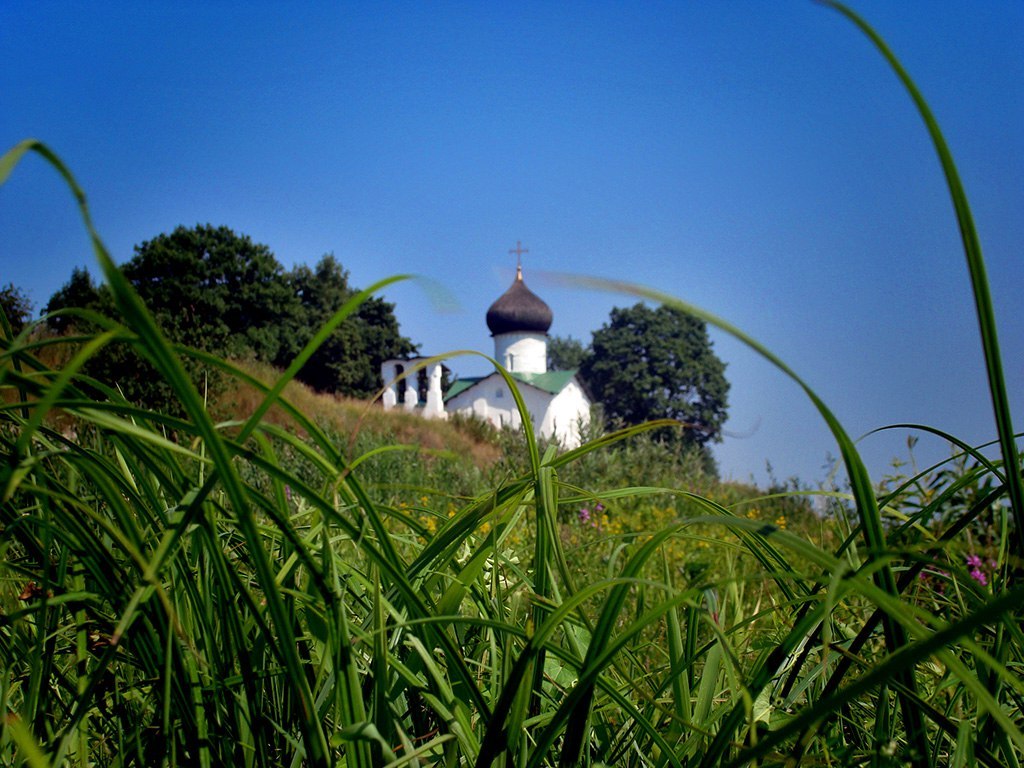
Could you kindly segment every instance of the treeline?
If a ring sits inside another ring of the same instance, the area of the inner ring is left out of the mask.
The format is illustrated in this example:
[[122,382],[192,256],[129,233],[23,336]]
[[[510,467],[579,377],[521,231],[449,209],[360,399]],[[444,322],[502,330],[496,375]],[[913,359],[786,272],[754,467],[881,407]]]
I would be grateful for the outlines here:
[[[337,310],[360,289],[349,284],[349,274],[332,255],[324,255],[313,268],[303,264],[286,271],[268,247],[222,226],[200,225],[191,228],[181,227],[136,246],[134,256],[121,268],[170,341],[226,358],[250,359],[285,368]],[[303,368],[297,378],[317,390],[363,398],[372,396],[381,388],[380,365],[386,359],[415,353],[417,347],[400,333],[392,304],[374,296],[361,305],[357,313],[339,326]],[[67,282],[49,300],[44,309],[47,329],[55,333],[86,331],[100,320],[91,313],[116,320],[115,303],[106,285],[97,285],[85,269],[76,268]],[[165,404],[158,380],[130,344],[111,345],[89,361],[88,375],[118,387],[131,399],[157,407]],[[201,366],[193,364],[193,373],[199,375]]]

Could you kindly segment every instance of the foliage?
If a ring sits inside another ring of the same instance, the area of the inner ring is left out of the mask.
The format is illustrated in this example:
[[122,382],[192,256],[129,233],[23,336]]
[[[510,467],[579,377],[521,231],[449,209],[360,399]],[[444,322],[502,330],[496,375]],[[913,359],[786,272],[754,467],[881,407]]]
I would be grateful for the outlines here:
[[135,256],[124,265],[123,271],[170,339],[184,345],[230,357],[269,360],[293,356],[298,350],[282,330],[280,320],[298,315],[298,301],[290,289],[282,267],[267,247],[224,227],[198,225],[192,228],[179,227],[169,234],[162,234],[135,247]]
[[[324,256],[313,270],[303,265],[286,272],[267,247],[224,227],[198,225],[192,228],[181,227],[136,246],[135,256],[124,265],[123,271],[170,341],[225,357],[265,361],[285,368],[337,309],[359,292],[348,284],[348,274],[332,256]],[[363,304],[356,315],[332,333],[299,374],[299,379],[320,390],[362,397],[372,396],[381,386],[379,368],[384,359],[408,355],[416,349],[399,331],[393,305],[374,297]],[[89,372],[102,381],[117,384],[133,401],[157,404],[169,402],[169,393],[148,363],[123,345],[115,345],[89,361]],[[76,307],[91,310],[108,317],[117,316],[107,287],[96,287],[87,271],[76,268],[69,281],[50,298],[46,312]],[[66,332],[83,321],[67,313],[49,317],[48,324],[56,332]],[[196,363],[187,364],[194,379],[208,385],[209,369]]]
[[594,332],[591,347],[582,364],[580,374],[593,397],[602,404],[605,414],[612,422],[633,425],[660,418],[676,419],[684,424],[683,442],[700,445],[719,439],[720,429],[726,417],[728,385],[722,361],[714,354],[705,323],[693,315],[673,306],[663,305],[653,309],[639,302],[631,308],[616,308],[612,310],[609,322]]
[[9,282],[6,286],[0,287],[0,308],[15,334],[19,334],[31,318],[33,307],[32,303],[26,294],[18,287]]
[[581,341],[571,336],[566,337],[554,336],[548,340],[547,351],[548,356],[547,365],[549,370],[575,370],[580,368],[588,350]]
[[[333,436],[281,396],[314,344],[270,387],[210,354],[170,347],[129,281],[117,270],[91,224],[84,196],[63,164],[43,145],[29,140],[0,158],[0,183],[24,152],[35,151],[51,162],[73,188],[123,326],[117,322],[75,341],[76,355],[59,371],[42,364],[36,352],[67,340],[0,337],[0,616],[0,763],[16,765],[473,766],[615,766],[885,765],[1018,766],[1024,758],[1024,608],[1016,492],[1022,471],[1014,445],[994,460],[950,437],[970,459],[872,488],[853,441],[817,395],[777,357],[737,329],[665,294],[632,286],[631,292],[714,322],[763,355],[802,387],[835,437],[849,477],[853,523],[799,516],[774,497],[737,500],[714,485],[618,486],[584,471],[572,482],[574,468],[657,425],[626,428],[563,453],[535,441],[528,417],[523,419],[522,456],[492,488],[462,498],[447,488],[408,488],[398,459],[385,467],[400,483],[364,483],[369,462],[401,456],[408,446],[378,446],[347,456]],[[181,419],[146,410],[80,375],[87,361],[116,337],[147,358],[180,404]],[[227,424],[214,421],[186,372],[183,355],[257,388],[263,398],[250,416]],[[967,531],[990,514],[998,521],[991,551],[977,551]],[[295,421],[293,432],[266,418],[275,406]],[[349,301],[330,318],[324,333],[357,310]],[[986,354],[999,348],[981,322]],[[72,421],[66,430],[52,425],[56,410]],[[512,379],[506,378],[522,415],[527,412]],[[967,203],[951,181],[958,212]]]
[[[429,466],[412,461],[406,447],[359,429],[320,425],[238,367],[217,365],[264,399],[225,430],[216,427],[173,353],[139,314],[139,341],[158,362],[186,417],[176,421],[127,403],[116,391],[90,398],[73,370],[47,370],[23,347],[2,345],[3,388],[29,396],[0,409],[1,490],[0,543],[2,705],[19,716],[0,722],[0,761],[13,764],[31,752],[46,764],[459,765],[747,765],[757,754],[770,765],[797,759],[838,764],[920,762],[887,681],[901,668],[913,673],[926,721],[924,748],[935,766],[964,753],[981,765],[1012,764],[1024,755],[1016,664],[1024,659],[1019,590],[1009,591],[1003,553],[974,550],[923,523],[956,497],[943,490],[904,527],[891,526],[890,552],[907,570],[896,594],[888,597],[871,584],[878,558],[851,543],[837,522],[818,521],[791,491],[758,499],[751,490],[717,482],[637,430],[596,438],[569,454],[546,449],[527,434],[498,436],[518,444],[490,485],[441,456]],[[890,654],[882,640],[879,616],[891,616],[914,634],[906,653]],[[57,404],[75,421],[65,433],[48,427],[48,404]],[[685,479],[684,486],[636,487],[635,477],[658,483]],[[120,304],[131,307],[128,283],[114,281]],[[283,411],[289,421],[266,418],[265,402]]]
[[33,307],[32,302],[22,289],[9,282],[7,285],[0,287],[0,309],[14,333],[20,333],[31,318]]
[[73,308],[97,311],[103,314],[110,314],[114,311],[108,294],[97,286],[87,268],[75,267],[69,280],[51,296],[44,309],[47,327],[57,333],[65,333],[70,331],[75,322],[75,317],[70,314],[50,314]]
[[[407,357],[417,350],[408,339],[400,335],[393,305],[377,297],[370,297],[360,307],[352,319],[335,330],[298,374],[300,379],[319,391],[335,391],[356,397],[373,397],[381,387],[380,366],[386,359]],[[294,336],[301,347],[308,343],[315,331],[324,324],[339,307],[359,291],[349,286],[348,275],[332,255],[322,257],[313,270],[301,264],[289,275],[294,291],[301,301],[302,309]]]

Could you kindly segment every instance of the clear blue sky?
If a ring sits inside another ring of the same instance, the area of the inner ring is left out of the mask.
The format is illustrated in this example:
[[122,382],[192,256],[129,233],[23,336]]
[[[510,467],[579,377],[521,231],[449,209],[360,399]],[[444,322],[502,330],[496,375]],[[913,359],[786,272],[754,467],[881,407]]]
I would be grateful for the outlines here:
[[[973,309],[955,221],[934,153],[912,104],[870,43],[839,14],[811,2],[515,3],[245,3],[221,2],[7,2],[0,6],[0,141],[5,149],[30,135],[46,142],[67,162],[87,192],[99,230],[117,260],[130,258],[133,245],[182,224],[221,223],[268,245],[286,267],[334,252],[359,287],[396,272],[416,272],[444,284],[460,302],[456,312],[439,312],[417,284],[389,290],[404,332],[429,353],[462,348],[492,350],[483,315],[514,275],[509,249],[522,239],[527,282],[555,310],[553,333],[587,339],[627,297],[571,290],[544,281],[543,271],[573,272],[645,283],[706,307],[762,340],[809,381],[855,436],[895,421],[925,422],[977,443],[994,437]],[[1017,2],[872,2],[853,3],[888,41],[923,90],[946,133],[972,203],[988,262],[1015,416],[1024,420],[1024,267],[1024,4]],[[767,460],[779,475],[816,483],[834,443],[796,385],[717,331],[712,335],[732,385],[728,436],[715,450],[725,477],[764,480]],[[20,285],[40,307],[76,267],[93,261],[69,194],[42,160],[29,157],[0,191],[0,282]],[[904,450],[905,433],[866,439],[863,451],[876,478]],[[921,459],[947,455],[946,446],[923,437]],[[452,367],[465,375],[480,372],[480,362],[459,360]]]

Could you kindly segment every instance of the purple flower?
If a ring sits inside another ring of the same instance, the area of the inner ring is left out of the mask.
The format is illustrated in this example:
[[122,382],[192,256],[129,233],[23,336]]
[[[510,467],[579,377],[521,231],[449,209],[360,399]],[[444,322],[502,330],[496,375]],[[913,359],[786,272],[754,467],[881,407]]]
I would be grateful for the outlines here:
[[975,580],[982,586],[986,586],[988,582],[986,574],[976,568],[970,572],[970,576]]
[[578,514],[578,518],[581,523],[585,524],[590,521],[591,515],[589,508],[584,507],[579,510]]
[[292,496],[290,485],[286,484],[284,488],[285,495],[288,502],[291,502]]
[[982,561],[980,557],[974,554],[968,556],[966,561],[968,566],[970,566],[976,569],[982,565]]

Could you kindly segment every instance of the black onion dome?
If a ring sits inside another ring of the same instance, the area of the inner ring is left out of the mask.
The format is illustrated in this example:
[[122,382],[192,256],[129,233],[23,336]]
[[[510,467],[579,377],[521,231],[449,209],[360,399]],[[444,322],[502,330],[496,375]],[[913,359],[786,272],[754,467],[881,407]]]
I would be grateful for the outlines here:
[[511,287],[491,305],[486,316],[487,325],[493,335],[515,332],[547,333],[553,321],[553,313],[549,306],[524,285],[521,270],[518,269],[516,278]]

